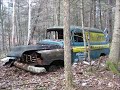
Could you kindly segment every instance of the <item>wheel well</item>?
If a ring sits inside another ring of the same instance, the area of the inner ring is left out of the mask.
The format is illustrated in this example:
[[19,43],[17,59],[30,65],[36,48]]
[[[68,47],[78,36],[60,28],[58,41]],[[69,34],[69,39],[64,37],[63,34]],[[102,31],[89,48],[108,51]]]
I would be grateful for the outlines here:
[[64,61],[62,60],[57,60],[53,61],[50,65],[55,65],[60,66],[64,66]]
[[100,56],[106,56],[106,54],[105,53],[101,53]]
[[34,50],[31,50],[23,52],[23,54],[30,54],[37,51]]

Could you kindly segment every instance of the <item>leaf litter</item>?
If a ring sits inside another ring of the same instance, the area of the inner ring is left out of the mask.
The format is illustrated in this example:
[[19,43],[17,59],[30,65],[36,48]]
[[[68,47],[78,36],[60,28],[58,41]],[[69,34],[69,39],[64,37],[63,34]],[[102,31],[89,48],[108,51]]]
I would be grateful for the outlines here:
[[[0,65],[0,90],[35,90],[64,90],[65,86],[64,69],[62,68],[54,72],[49,72],[37,74],[35,74],[19,69],[13,66],[14,67],[9,67]],[[97,67],[97,63],[99,60],[99,59],[94,62],[92,66],[92,71],[90,71],[90,67],[88,64],[81,62],[76,64],[72,66],[73,77],[73,81],[76,90],[120,90],[120,76],[113,74],[112,72],[105,69],[103,69],[105,65],[105,61],[107,58],[108,57],[104,57],[103,61],[101,63],[98,70],[94,69]]]

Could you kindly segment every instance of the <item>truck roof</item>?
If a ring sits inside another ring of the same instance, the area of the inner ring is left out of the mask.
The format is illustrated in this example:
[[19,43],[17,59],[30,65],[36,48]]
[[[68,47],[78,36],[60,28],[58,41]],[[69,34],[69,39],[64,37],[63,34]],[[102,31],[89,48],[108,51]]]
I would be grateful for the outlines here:
[[[48,27],[47,32],[52,31],[59,31],[63,30],[63,26],[54,26],[49,28]],[[84,27],[85,31],[97,32],[102,33],[103,33],[103,31],[99,29],[95,28]],[[70,30],[73,31],[78,32],[82,32],[82,27],[80,26],[70,26]]]

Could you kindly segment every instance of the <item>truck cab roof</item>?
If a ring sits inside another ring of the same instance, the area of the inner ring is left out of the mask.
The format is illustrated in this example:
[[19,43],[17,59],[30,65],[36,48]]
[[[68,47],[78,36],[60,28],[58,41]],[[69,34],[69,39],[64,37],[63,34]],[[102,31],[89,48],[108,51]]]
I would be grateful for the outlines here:
[[[57,32],[62,31],[63,31],[64,27],[62,26],[53,26],[55,27],[51,27],[47,29],[47,32],[54,31],[59,31]],[[95,28],[84,27],[84,30],[87,31],[101,33],[103,33],[103,31],[99,29]],[[82,27],[80,26],[70,26],[70,30],[74,32],[81,32],[82,31]]]

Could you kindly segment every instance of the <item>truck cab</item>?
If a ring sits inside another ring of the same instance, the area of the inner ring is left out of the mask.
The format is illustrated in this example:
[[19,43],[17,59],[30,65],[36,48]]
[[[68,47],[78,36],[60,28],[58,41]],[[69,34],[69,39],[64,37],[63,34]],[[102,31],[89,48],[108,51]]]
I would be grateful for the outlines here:
[[[90,55],[92,59],[94,59],[98,58],[102,55],[108,55],[109,53],[109,43],[106,39],[106,36],[103,31],[95,28],[84,27],[86,28],[84,28],[85,32],[86,46],[88,49],[88,35],[89,33],[90,43],[91,52]],[[82,59],[82,60],[84,59],[79,57],[84,57],[85,48],[84,46],[83,35],[82,28],[78,26],[71,26],[70,28],[71,38],[70,36],[71,40],[71,44],[72,48],[71,47],[72,53],[73,62],[77,59],[78,61]],[[49,44],[53,44],[58,45],[63,48],[64,47],[64,43],[63,38],[64,40],[63,33],[63,27],[52,27],[47,29],[47,33],[46,35],[47,39],[42,41],[40,41],[40,45],[41,43],[44,44],[42,43],[46,44],[48,43]],[[81,55],[83,56],[78,56]]]

